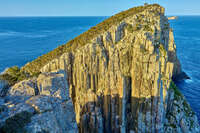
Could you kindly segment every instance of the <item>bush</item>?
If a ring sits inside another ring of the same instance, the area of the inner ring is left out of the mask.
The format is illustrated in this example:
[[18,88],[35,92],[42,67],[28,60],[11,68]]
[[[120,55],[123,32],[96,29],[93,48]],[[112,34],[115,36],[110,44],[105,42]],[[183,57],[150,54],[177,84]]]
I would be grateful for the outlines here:
[[178,99],[183,97],[183,96],[180,91],[179,91],[177,87],[173,81],[171,81],[170,85],[170,89],[173,89],[174,90],[174,94],[175,100],[179,100]]
[[24,72],[20,71],[20,68],[16,66],[9,68],[1,75],[0,76],[1,81],[2,80],[6,80],[11,87],[13,85],[17,82],[23,80],[27,78],[27,76]]

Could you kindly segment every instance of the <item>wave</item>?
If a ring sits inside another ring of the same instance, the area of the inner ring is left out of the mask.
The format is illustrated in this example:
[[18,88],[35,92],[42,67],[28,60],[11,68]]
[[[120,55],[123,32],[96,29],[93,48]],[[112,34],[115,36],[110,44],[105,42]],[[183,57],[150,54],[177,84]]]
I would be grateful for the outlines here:
[[42,38],[47,37],[49,33],[52,33],[52,31],[46,31],[42,33],[44,34],[31,33],[27,33],[23,32],[25,33],[21,32],[9,31],[5,32],[0,32],[0,36],[7,37],[18,37],[33,38]]
[[200,41],[200,37],[190,36],[176,35],[176,37],[175,41],[178,40],[183,40],[186,41],[184,40],[189,41]]
[[191,79],[188,79],[184,81],[189,84],[190,83],[195,82]]
[[10,67],[7,67],[3,70],[5,71],[0,72],[0,75],[4,74],[8,69]]
[[10,31],[6,32],[0,32],[0,36],[20,36],[22,34],[19,32]]
[[39,35],[27,34],[25,35],[23,35],[23,37],[30,38],[43,38],[49,36],[47,35],[41,35],[43,34]]
[[53,35],[61,33],[69,33],[77,31],[84,31],[90,28],[90,26],[76,26],[78,27],[74,27],[60,30],[46,30],[34,31],[30,32],[32,31],[26,32],[10,31],[0,31],[0,37],[18,37],[33,38],[42,38]]

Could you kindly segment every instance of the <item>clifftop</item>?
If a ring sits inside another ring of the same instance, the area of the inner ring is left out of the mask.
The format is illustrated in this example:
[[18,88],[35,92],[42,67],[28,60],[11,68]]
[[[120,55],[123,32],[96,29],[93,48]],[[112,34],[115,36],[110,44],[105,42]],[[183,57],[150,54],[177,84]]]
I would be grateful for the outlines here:
[[160,13],[163,14],[164,12],[164,8],[159,5],[155,4],[154,5],[150,5],[135,7],[130,9],[126,11],[124,11],[109,18],[96,26],[93,27],[84,33],[80,35],[74,39],[65,44],[60,46],[54,50],[48,53],[43,55],[35,60],[25,65],[22,69],[22,71],[25,71],[31,74],[39,73],[41,68],[45,65],[50,61],[60,56],[64,53],[72,51],[83,46],[88,43],[100,34],[104,33],[105,32],[111,28],[112,26],[120,24],[124,19],[139,13],[141,12],[148,11],[160,14]]

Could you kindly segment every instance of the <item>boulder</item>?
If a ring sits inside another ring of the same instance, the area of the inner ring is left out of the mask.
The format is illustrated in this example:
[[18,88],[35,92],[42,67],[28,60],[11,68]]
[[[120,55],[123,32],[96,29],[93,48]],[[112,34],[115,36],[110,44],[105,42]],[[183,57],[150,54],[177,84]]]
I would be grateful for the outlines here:
[[67,80],[67,76],[64,71],[60,71],[58,72],[48,73],[44,73],[40,74],[38,78],[37,79],[37,85],[40,95],[45,95],[59,98],[63,100],[69,100],[68,84],[66,78]]

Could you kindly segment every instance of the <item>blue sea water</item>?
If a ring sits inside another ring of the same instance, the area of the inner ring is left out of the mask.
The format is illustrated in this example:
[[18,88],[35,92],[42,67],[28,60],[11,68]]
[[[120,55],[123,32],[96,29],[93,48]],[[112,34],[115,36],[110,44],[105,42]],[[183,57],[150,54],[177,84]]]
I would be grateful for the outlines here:
[[2,72],[6,67],[10,67],[14,65],[22,66],[28,62],[54,49],[60,45],[63,44],[87,30],[91,27],[104,20],[107,17],[4,17],[0,19],[0,72]]
[[[15,65],[22,66],[28,62],[31,61],[39,56],[52,50],[60,45],[65,43],[80,34],[107,18],[108,17],[15,17],[5,17],[0,19],[0,72],[2,72],[5,68],[10,67]],[[184,81],[178,83],[178,86],[189,102],[194,110],[197,114],[200,121],[200,16],[180,16],[178,20],[171,20],[170,22],[172,27],[174,31],[175,39],[177,46],[177,53],[182,65],[183,70],[191,77],[191,80]]]
[[200,16],[181,16],[176,20],[174,20],[170,21],[172,27],[174,31],[175,40],[177,47],[177,51],[178,57],[182,65],[182,69],[186,72],[191,79],[177,83],[178,86],[180,90],[184,95],[197,115],[200,123]]

